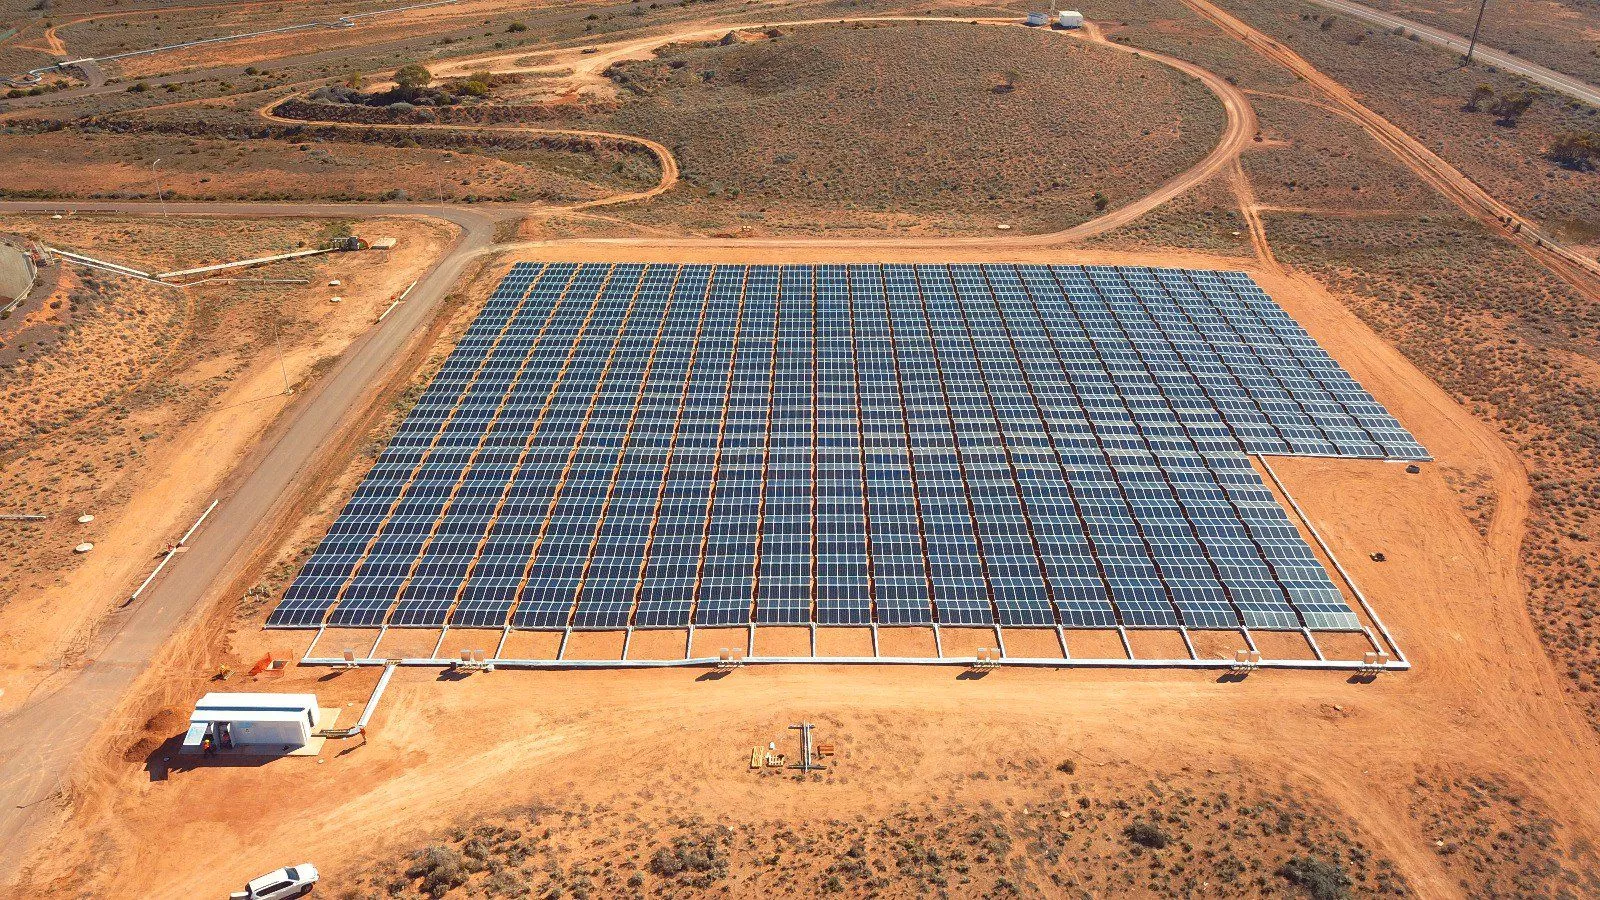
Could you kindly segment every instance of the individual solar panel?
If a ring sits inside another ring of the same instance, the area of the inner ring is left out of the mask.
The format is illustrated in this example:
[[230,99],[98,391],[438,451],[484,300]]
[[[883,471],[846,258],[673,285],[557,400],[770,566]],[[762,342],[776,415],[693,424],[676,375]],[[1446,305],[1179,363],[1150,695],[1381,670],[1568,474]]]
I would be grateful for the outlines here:
[[823,624],[1313,628],[1357,629],[1359,621],[1244,454],[1307,453],[1394,459],[1426,459],[1423,448],[1256,285],[1240,273],[1074,266],[763,266],[518,264],[486,303],[267,621],[272,627],[340,626],[586,628]]

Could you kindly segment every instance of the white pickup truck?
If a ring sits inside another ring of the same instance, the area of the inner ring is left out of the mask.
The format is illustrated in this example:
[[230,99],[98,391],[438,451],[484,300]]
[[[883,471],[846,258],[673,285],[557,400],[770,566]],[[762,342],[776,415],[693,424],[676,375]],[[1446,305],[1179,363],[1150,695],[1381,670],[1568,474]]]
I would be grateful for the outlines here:
[[231,893],[230,900],[284,900],[309,894],[320,877],[316,869],[310,862],[294,866],[282,868],[261,876],[249,882],[244,890]]

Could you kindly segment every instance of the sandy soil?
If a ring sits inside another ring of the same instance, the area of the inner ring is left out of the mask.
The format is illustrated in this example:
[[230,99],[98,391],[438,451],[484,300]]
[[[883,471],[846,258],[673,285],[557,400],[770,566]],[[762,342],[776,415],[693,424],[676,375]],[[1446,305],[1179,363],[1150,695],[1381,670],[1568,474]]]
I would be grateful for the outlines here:
[[[376,320],[376,316],[452,241],[453,230],[429,220],[379,220],[363,225],[362,232],[400,240],[393,253],[339,254],[296,269],[310,284],[263,288],[219,284],[181,292],[162,288],[164,298],[187,298],[148,340],[122,348],[98,335],[91,351],[113,348],[138,355],[131,369],[120,354],[70,353],[72,338],[55,354],[18,372],[9,397],[54,396],[69,420],[83,415],[72,404],[101,405],[105,400],[63,387],[116,379],[112,402],[129,404],[129,425],[112,434],[105,421],[55,425],[50,439],[6,456],[3,472],[9,483],[57,485],[35,502],[52,519],[35,530],[25,552],[8,554],[3,572],[6,600],[0,611],[0,644],[5,650],[0,682],[0,711],[13,709],[79,653],[104,616],[120,606],[152,567],[159,552],[188,528],[210,495],[287,403],[284,382],[301,388]],[[158,268],[183,261],[169,255],[185,229],[214,227],[216,223],[131,224],[114,218],[65,220],[8,218],[7,229],[40,233],[53,242],[106,247],[105,254],[128,265]],[[249,340],[255,325],[237,294],[266,290],[282,316],[283,355]],[[318,233],[322,223],[292,223],[243,229],[257,238],[254,254],[282,248],[266,238]],[[71,481],[61,482],[62,461],[83,460],[105,444],[115,456],[70,467]],[[79,541],[93,541],[96,550],[78,558],[67,551]],[[97,516],[87,527],[71,521],[82,511]],[[229,252],[251,253],[248,240],[228,245]],[[133,318],[121,329],[145,328],[145,319]],[[291,274],[264,268],[255,275]],[[145,397],[149,380],[161,388]]]
[[[1262,284],[1425,443],[1440,461],[1411,476],[1400,466],[1331,460],[1275,460],[1274,466],[1396,634],[1417,668],[1372,682],[1314,673],[1260,672],[1239,683],[1177,672],[1001,670],[976,679],[933,668],[748,668],[714,680],[697,671],[497,673],[451,682],[426,669],[398,672],[365,746],[330,746],[320,759],[163,773],[174,730],[165,719],[142,732],[141,753],[116,766],[101,799],[81,809],[69,840],[34,873],[45,897],[132,880],[135,872],[153,897],[217,892],[288,859],[314,858],[334,888],[375,859],[408,850],[447,821],[527,803],[601,804],[648,789],[711,820],[729,821],[756,807],[794,822],[821,815],[876,817],[923,799],[966,772],[1070,753],[1147,773],[1182,765],[1292,784],[1359,822],[1374,852],[1393,859],[1407,883],[1423,897],[1464,896],[1480,878],[1437,849],[1424,810],[1438,808],[1434,794],[1416,785],[1439,772],[1496,779],[1548,811],[1559,828],[1553,845],[1578,867],[1594,867],[1581,843],[1600,836],[1600,788],[1591,776],[1600,759],[1593,736],[1565,701],[1530,625],[1515,559],[1528,487],[1517,462],[1493,434],[1436,388],[1317,285],[1297,277],[1256,273]],[[852,775],[873,786],[747,778],[748,750],[801,718],[829,721],[856,746]],[[377,678],[374,669],[343,674],[297,668],[276,685],[317,690],[326,704],[360,702]],[[1496,498],[1493,519],[1481,534],[1442,473],[1445,468],[1479,477]],[[674,250],[669,258],[775,258],[774,253]],[[784,261],[854,256],[821,250],[781,254]],[[561,837],[576,842],[604,839],[570,822]],[[606,249],[564,247],[546,254],[605,256]],[[1150,256],[1100,253],[1104,262],[1153,262]],[[237,652],[254,652],[248,624],[235,634]],[[1387,551],[1386,564],[1366,559],[1374,545]],[[899,629],[884,631],[899,643],[916,637]],[[552,636],[514,635],[512,639],[548,643]],[[256,646],[287,638],[257,633]],[[1203,256],[1159,261],[1202,265]],[[967,788],[993,800],[1005,791]]]

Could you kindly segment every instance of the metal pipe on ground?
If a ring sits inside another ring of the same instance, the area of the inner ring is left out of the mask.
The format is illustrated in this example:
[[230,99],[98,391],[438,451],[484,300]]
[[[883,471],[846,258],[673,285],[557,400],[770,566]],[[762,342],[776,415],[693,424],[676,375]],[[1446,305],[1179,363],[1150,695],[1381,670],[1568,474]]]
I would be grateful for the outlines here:
[[[996,664],[1000,667],[1171,669],[1231,670],[1238,664],[1232,659],[1119,659],[1003,657]],[[719,658],[703,657],[661,660],[494,659],[495,669],[638,669],[688,667],[716,668]],[[742,661],[748,665],[934,665],[971,667],[978,662],[978,657],[747,657]],[[1373,671],[1405,671],[1411,668],[1410,662],[1395,660],[1375,666],[1358,660],[1318,660],[1266,659],[1254,664],[1256,668],[1360,672]],[[308,657],[300,659],[300,665],[338,667],[388,665],[448,668],[460,661],[444,658],[405,658],[398,661],[373,658],[356,659]]]

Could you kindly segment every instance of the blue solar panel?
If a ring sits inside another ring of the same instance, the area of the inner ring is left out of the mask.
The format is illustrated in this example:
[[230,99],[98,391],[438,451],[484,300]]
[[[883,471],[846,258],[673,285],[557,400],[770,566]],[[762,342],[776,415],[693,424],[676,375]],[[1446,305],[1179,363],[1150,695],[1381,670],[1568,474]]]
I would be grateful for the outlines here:
[[1425,459],[1426,451],[1246,275],[1169,269],[1000,265],[766,266],[517,264],[491,296],[267,621],[269,626],[596,628],[832,624],[1353,629],[1361,623],[1253,469],[1246,453]]

